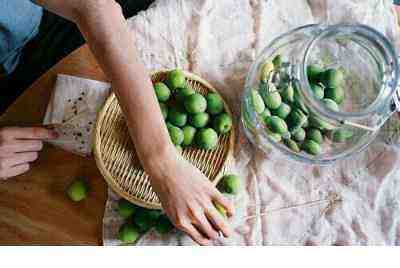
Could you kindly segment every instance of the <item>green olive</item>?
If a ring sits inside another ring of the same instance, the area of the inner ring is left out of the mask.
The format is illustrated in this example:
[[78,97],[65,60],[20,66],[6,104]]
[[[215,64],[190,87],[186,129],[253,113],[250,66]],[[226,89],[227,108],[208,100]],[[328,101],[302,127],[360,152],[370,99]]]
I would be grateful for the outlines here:
[[317,128],[321,130],[332,130],[336,127],[335,126],[326,121],[315,115],[311,115],[309,118],[309,125],[312,127]]
[[174,126],[170,124],[167,124],[167,129],[168,129],[171,140],[174,145],[181,145],[184,139],[184,135],[182,130],[178,127]]
[[118,202],[118,214],[125,219],[130,217],[133,215],[137,208],[135,205],[128,201],[124,199],[120,199]]
[[332,141],[335,142],[339,143],[344,142],[348,139],[352,137],[353,136],[353,132],[351,130],[343,129],[337,129],[332,132]]
[[320,144],[312,140],[306,140],[303,144],[303,149],[308,153],[312,155],[318,155],[320,154],[322,150]]
[[340,108],[339,108],[338,104],[334,101],[330,99],[326,99],[326,98],[322,100],[322,101],[327,108],[332,110],[335,111],[339,111]]
[[286,146],[290,149],[295,152],[300,152],[300,148],[296,142],[290,139],[284,139],[284,142]]
[[133,221],[138,228],[139,233],[143,233],[147,231],[151,228],[155,226],[160,215],[160,212],[157,211],[140,208],[135,214],[133,218]]
[[186,83],[185,76],[182,70],[178,69],[176,69],[169,72],[168,71],[167,78],[167,82],[168,86],[172,89],[182,88],[186,87]]
[[278,54],[279,55],[276,55],[272,61],[273,64],[276,69],[279,69],[282,65],[282,55]]
[[165,215],[161,215],[156,224],[155,228],[158,233],[162,235],[166,234],[173,230],[174,228],[173,224],[171,222],[167,216]]
[[344,91],[342,87],[337,87],[335,88],[326,88],[325,91],[325,98],[331,99],[332,100],[338,104],[341,104],[343,101],[345,97],[345,95]]
[[282,140],[282,136],[280,134],[276,133],[273,132],[267,129],[266,131],[269,138],[270,138],[275,142],[281,142]]
[[280,93],[282,98],[284,102],[288,103],[292,103],[294,100],[294,90],[292,85],[290,84],[286,87],[281,89]]
[[160,108],[164,119],[167,119],[168,115],[168,108],[166,104],[164,103],[159,103]]
[[272,110],[272,114],[273,114],[283,119],[286,119],[290,113],[291,111],[291,107],[287,104],[282,102],[278,109]]
[[186,126],[182,129],[184,136],[184,138],[182,144],[184,146],[188,146],[192,144],[195,136],[196,130],[197,129],[191,126]]
[[238,194],[241,188],[241,180],[239,176],[232,174],[226,174],[228,175],[224,175],[218,185],[218,188],[224,193],[232,194],[234,195]]
[[320,130],[313,128],[307,130],[306,136],[308,140],[312,140],[317,143],[320,144],[324,143],[323,142],[323,136]]
[[308,109],[305,105],[302,98],[300,91],[301,90],[300,86],[298,82],[295,82],[294,85],[295,85],[294,90],[294,100],[293,102],[294,106],[298,108],[306,114],[308,114],[309,113]]
[[75,202],[79,202],[83,200],[87,197],[89,190],[89,188],[85,180],[83,179],[77,179],[71,183],[68,187],[67,192],[68,197],[73,201]]
[[309,85],[311,86],[311,90],[313,91],[314,96],[318,99],[323,99],[324,97],[324,90],[320,85],[314,84]]
[[261,96],[258,92],[257,90],[252,90],[251,93],[251,99],[253,106],[253,107],[257,114],[261,114],[265,109],[265,105],[263,100]]
[[176,126],[183,127],[187,122],[187,115],[182,109],[174,108],[176,107],[171,107],[168,112],[168,115],[167,120],[171,123]]
[[268,117],[267,122],[266,122],[269,129],[273,132],[281,135],[284,134],[288,132],[288,128],[286,123],[284,120],[277,116],[270,116],[272,117]]
[[298,128],[293,131],[292,131],[291,135],[292,133],[292,138],[296,141],[301,142],[305,140],[306,134],[305,130],[302,128]]
[[260,92],[265,104],[267,108],[272,109],[276,109],[281,105],[282,101],[280,94],[276,90],[276,88],[273,88],[272,91],[269,92],[263,91]]
[[219,94],[215,93],[208,93],[207,98],[206,96],[207,104],[207,110],[209,114],[213,115],[220,114],[224,109],[224,104],[222,99]]
[[337,69],[327,69],[322,75],[324,85],[329,88],[335,88],[341,86],[344,81],[344,75],[342,71]]
[[160,102],[164,102],[168,100],[170,98],[171,92],[169,88],[163,83],[161,82],[159,82],[154,85],[154,88],[157,98]]
[[139,231],[137,228],[137,227],[130,223],[125,223],[120,227],[118,235],[119,240],[125,243],[132,243],[136,242],[140,235]]
[[267,82],[269,77],[271,73],[274,69],[274,64],[270,62],[265,62],[261,68],[261,72],[260,77],[261,77],[261,81],[266,82]]
[[264,123],[266,122],[267,118],[271,116],[271,112],[270,111],[267,107],[260,115],[260,117]]
[[233,124],[232,119],[227,113],[223,113],[218,115],[213,119],[212,125],[215,131],[216,131],[221,134],[225,134],[229,132],[231,129]]
[[293,108],[288,117],[288,123],[292,131],[297,130],[295,129],[300,128],[302,127],[307,123],[308,119],[307,117],[300,109],[296,108],[294,110]]
[[314,83],[319,82],[321,74],[323,73],[323,69],[317,65],[313,64],[307,67],[307,71],[308,79],[310,83]]
[[202,129],[197,132],[195,137],[196,143],[201,149],[210,150],[212,150],[216,148],[218,144],[218,134],[211,128],[204,128],[206,129]]
[[193,114],[204,112],[206,111],[207,107],[207,102],[203,95],[199,94],[200,93],[196,93],[185,97],[184,102],[185,109],[190,113]]
[[185,98],[186,97],[196,93],[195,90],[190,87],[187,86],[182,88],[177,88],[175,92],[176,99],[180,102],[183,102]]
[[210,121],[210,117],[209,114],[204,112],[205,113],[198,113],[190,116],[189,119],[189,123],[194,127],[198,128],[202,128],[206,126],[209,122]]

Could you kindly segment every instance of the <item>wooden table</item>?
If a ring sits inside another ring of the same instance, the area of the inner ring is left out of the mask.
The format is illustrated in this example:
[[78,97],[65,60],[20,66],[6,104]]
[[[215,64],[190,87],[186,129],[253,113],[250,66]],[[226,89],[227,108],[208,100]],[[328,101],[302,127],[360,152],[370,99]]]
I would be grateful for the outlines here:
[[[51,146],[45,146],[39,159],[28,173],[6,181],[0,181],[0,244],[89,244],[94,245],[102,243],[102,220],[106,196],[107,187],[96,166],[94,160],[80,157]],[[46,107],[52,91],[57,74],[61,73],[105,81],[107,80],[87,46],[85,45],[72,53],[37,80],[0,118],[0,125],[22,125],[38,124],[42,122]],[[87,178],[90,184],[91,190],[88,198],[80,203],[73,203],[65,196],[65,190],[71,181],[80,176]]]

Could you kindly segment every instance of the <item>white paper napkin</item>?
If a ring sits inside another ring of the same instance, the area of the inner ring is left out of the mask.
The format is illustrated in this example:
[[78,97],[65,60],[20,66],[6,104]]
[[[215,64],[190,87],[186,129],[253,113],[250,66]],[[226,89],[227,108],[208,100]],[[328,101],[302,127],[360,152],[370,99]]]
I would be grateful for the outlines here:
[[58,139],[53,141],[49,141],[49,143],[69,151],[83,156],[87,156],[91,155],[93,143],[93,135],[97,114],[110,92],[110,84],[94,80],[59,74],[57,78],[54,91],[47,108],[43,123],[46,125],[54,125],[55,129],[60,135]]

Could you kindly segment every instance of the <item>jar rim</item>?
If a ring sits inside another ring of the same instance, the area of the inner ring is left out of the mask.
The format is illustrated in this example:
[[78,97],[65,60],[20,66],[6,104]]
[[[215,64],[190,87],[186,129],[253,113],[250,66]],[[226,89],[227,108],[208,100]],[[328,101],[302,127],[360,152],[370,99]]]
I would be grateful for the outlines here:
[[[400,71],[399,67],[398,58],[394,48],[388,39],[383,34],[369,26],[361,24],[336,24],[334,25],[320,25],[321,29],[319,33],[312,38],[306,46],[300,69],[300,83],[305,90],[303,92],[307,101],[313,106],[315,110],[323,116],[333,119],[337,118],[341,118],[344,120],[355,120],[369,116],[374,113],[378,113],[393,99],[397,97],[396,93]],[[383,58],[387,60],[386,65],[391,67],[391,77],[388,83],[389,86],[385,92],[380,92],[375,100],[367,107],[363,111],[353,112],[333,111],[322,104],[322,102],[314,97],[308,78],[307,69],[308,63],[311,53],[317,44],[326,37],[336,33],[347,33],[356,35],[369,41],[373,40],[376,45],[381,47],[377,50],[384,54]]]

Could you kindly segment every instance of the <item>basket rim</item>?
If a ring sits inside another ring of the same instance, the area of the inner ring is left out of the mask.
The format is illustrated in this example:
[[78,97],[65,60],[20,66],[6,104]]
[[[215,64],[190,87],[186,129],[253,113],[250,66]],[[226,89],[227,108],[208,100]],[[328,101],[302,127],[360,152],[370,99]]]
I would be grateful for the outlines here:
[[[160,203],[150,202],[146,202],[128,193],[120,188],[120,187],[106,167],[101,156],[101,147],[102,141],[100,133],[100,124],[106,116],[108,108],[112,105],[116,98],[116,95],[112,92],[107,98],[103,106],[100,110],[96,119],[94,140],[93,144],[94,158],[97,166],[101,174],[107,183],[119,196],[139,206],[150,209],[162,209],[162,205]],[[235,126],[233,125],[229,135],[228,150],[224,159],[221,167],[215,176],[215,178],[211,181],[214,186],[216,186],[222,177],[229,162],[233,155],[235,140]],[[225,111],[232,117],[232,113],[226,102],[215,88],[210,83],[194,73],[183,71],[186,78],[200,83],[207,88],[208,91],[212,91],[220,95],[225,107]],[[166,69],[152,72],[150,76],[151,78],[157,75],[164,74],[174,69]]]

